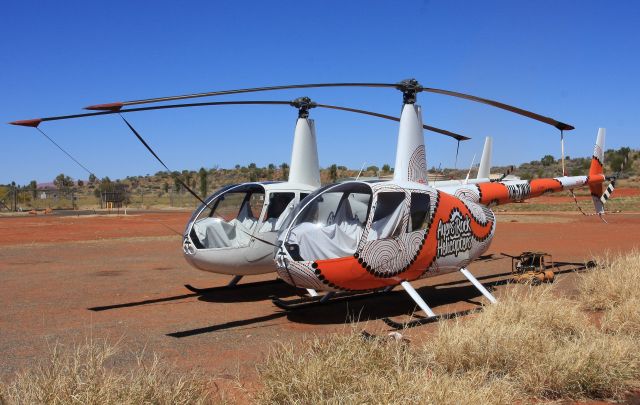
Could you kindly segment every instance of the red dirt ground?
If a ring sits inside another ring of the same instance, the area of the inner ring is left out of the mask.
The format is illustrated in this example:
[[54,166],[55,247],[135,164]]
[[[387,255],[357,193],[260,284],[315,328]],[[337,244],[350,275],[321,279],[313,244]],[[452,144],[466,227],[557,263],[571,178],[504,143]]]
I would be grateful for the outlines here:
[[[98,336],[120,341],[125,350],[120,359],[123,365],[134,358],[126,352],[143,348],[160,353],[181,368],[197,367],[225,380],[255,381],[255,366],[275,342],[296,342],[305,334],[322,334],[343,329],[346,321],[359,318],[359,327],[375,333],[386,333],[389,329],[380,318],[387,316],[405,318],[415,307],[402,290],[380,297],[285,313],[273,306],[268,296],[294,297],[293,291],[284,284],[253,287],[204,295],[190,293],[181,285],[188,283],[203,287],[224,285],[230,277],[202,272],[189,267],[182,257],[180,236],[168,228],[181,232],[190,215],[187,211],[116,216],[42,216],[0,217],[0,379],[7,380],[17,371],[30,365],[47,351],[47,345],[57,341],[67,344]],[[568,270],[605,251],[627,251],[640,245],[640,214],[616,214],[608,216],[609,225],[596,218],[571,213],[513,213],[498,216],[497,234],[489,251],[494,257],[473,263],[470,268],[483,283],[496,283],[497,294],[506,287],[499,283],[510,270],[511,260],[499,256],[500,252],[515,254],[528,250],[547,251]],[[437,314],[472,308],[485,299],[458,273],[417,282],[419,291]],[[422,339],[434,326],[421,326],[407,332],[410,339]],[[573,273],[558,276],[558,282],[567,290],[572,289]],[[273,279],[274,275],[263,275],[243,282]]]

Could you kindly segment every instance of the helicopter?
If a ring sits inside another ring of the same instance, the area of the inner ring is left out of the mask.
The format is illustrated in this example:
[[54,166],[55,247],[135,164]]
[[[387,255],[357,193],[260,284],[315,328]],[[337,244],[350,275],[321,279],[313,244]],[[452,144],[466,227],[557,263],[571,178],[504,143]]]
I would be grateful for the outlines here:
[[[185,228],[182,247],[183,256],[190,265],[200,270],[234,276],[224,287],[198,288],[186,283],[185,288],[197,293],[211,292],[223,288],[235,287],[244,276],[275,272],[273,261],[273,249],[277,233],[287,216],[301,200],[320,187],[320,172],[314,119],[309,119],[309,110],[313,108],[324,108],[368,115],[391,120],[400,121],[398,117],[351,108],[316,103],[306,96],[290,101],[231,101],[167,105],[125,109],[109,107],[107,111],[15,121],[10,124],[36,128],[42,132],[39,126],[42,122],[104,115],[177,108],[230,105],[289,105],[299,110],[295,128],[288,181],[250,182],[226,185],[203,200],[187,184],[177,179],[185,189],[201,202],[200,206],[194,211]],[[165,168],[170,170],[129,121],[121,115],[125,123],[138,139]],[[424,129],[451,137],[461,143],[471,138],[423,124]],[[318,296],[314,289],[306,289],[310,296]],[[103,106],[92,106],[87,109],[104,109]]]
[[[416,103],[416,94],[425,89],[416,81],[407,81],[405,87],[399,87],[405,97],[400,120],[394,177],[391,181],[353,181],[329,185],[314,192],[299,204],[280,231],[275,259],[279,277],[295,287],[311,288],[328,293],[320,299],[290,302],[273,297],[274,304],[282,308],[291,309],[301,305],[326,302],[336,293],[356,294],[389,290],[400,285],[425,314],[427,320],[438,317],[411,284],[414,280],[460,271],[492,304],[498,301],[467,269],[468,265],[487,251],[495,234],[496,217],[491,207],[536,197],[549,193],[585,187],[589,187],[597,215],[604,214],[604,203],[609,196],[602,189],[606,178],[603,171],[605,128],[599,130],[588,175],[526,180],[479,181],[475,184],[452,184],[433,187],[427,183],[426,156],[421,126],[423,110]],[[562,131],[575,129],[570,125],[509,106],[500,107],[552,125]]]

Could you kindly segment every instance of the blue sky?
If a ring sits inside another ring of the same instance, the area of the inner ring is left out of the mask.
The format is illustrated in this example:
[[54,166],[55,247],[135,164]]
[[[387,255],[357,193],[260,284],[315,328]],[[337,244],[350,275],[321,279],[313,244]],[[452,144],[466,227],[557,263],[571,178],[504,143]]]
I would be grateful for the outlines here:
[[[640,3],[633,1],[409,1],[233,2],[31,1],[3,2],[0,24],[0,106],[2,121],[75,113],[90,104],[205,91],[282,84],[351,81],[393,82],[415,76],[423,85],[464,92],[505,102],[568,122],[577,128],[567,135],[567,155],[589,156],[599,126],[607,127],[607,148],[640,147],[639,129]],[[289,162],[296,112],[289,107],[214,107],[205,109],[128,114],[129,119],[173,170]],[[494,137],[494,164],[509,164],[535,160],[546,154],[559,155],[559,137],[555,128],[493,108],[440,95],[420,94],[425,123],[474,137],[461,146],[460,166],[468,166],[488,134]],[[99,176],[115,178],[152,173],[162,169],[115,116],[43,123],[41,128]],[[337,163],[357,168],[364,164],[393,164],[397,132],[396,123],[334,111],[313,110],[311,115],[316,121],[321,166]],[[34,129],[1,125],[0,183],[52,180],[61,171],[77,179],[88,176]],[[402,96],[392,89],[311,89],[230,96],[224,100],[259,99],[287,100],[306,95],[320,102],[398,115]],[[455,141],[426,133],[428,166],[453,166]]]

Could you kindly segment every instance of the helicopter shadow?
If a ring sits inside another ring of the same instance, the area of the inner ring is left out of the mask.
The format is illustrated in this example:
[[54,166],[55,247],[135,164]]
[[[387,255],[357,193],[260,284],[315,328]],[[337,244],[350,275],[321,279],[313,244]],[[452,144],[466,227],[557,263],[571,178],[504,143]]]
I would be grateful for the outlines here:
[[[292,322],[315,325],[340,324],[377,320],[386,318],[409,315],[420,310],[410,297],[402,289],[388,293],[374,296],[354,301],[347,301],[328,305],[305,308],[287,313],[288,320]],[[437,314],[439,308],[462,302],[479,308],[482,304],[477,299],[481,297],[481,293],[470,284],[445,288],[436,288],[439,286],[423,286],[416,289],[421,296]]]
[[276,296],[280,298],[287,298],[298,294],[300,292],[283,282],[275,282],[269,279],[268,281],[243,284],[233,287],[228,288],[224,286],[219,287],[200,292],[192,292],[164,297],[120,303],[91,307],[86,309],[96,312],[117,309],[150,305],[181,300],[189,298],[196,297],[201,301],[216,303],[245,302],[254,302],[268,299],[271,296]]
[[[166,334],[171,337],[180,338],[241,327],[248,328],[254,328],[270,326],[270,324],[260,325],[261,323],[285,317],[288,321],[302,324],[319,325],[340,324],[378,320],[384,320],[391,317],[404,316],[416,313],[419,309],[413,301],[401,290],[355,300],[330,303],[288,311],[279,311],[267,315]],[[478,299],[483,295],[465,279],[428,286],[423,286],[416,289],[419,293],[435,311],[439,319],[469,315],[475,313],[482,308],[482,304]],[[496,287],[513,283],[510,277],[512,272],[507,272],[478,277],[482,280],[495,279],[482,285],[493,291]],[[565,262],[555,262],[555,274],[561,274],[586,271],[590,268],[583,263]],[[466,303],[466,308],[455,312],[445,313],[439,313],[438,308],[462,302]],[[568,266],[569,268],[559,270],[559,268]]]
[[[242,327],[244,329],[261,327],[270,325],[259,325],[264,322],[286,317],[288,321],[302,324],[319,325],[336,325],[348,323],[369,321],[410,314],[419,310],[414,303],[402,290],[351,301],[337,302],[289,311],[279,311],[266,315],[193,329],[168,333],[168,337],[181,338]],[[462,301],[475,306],[471,309],[476,309],[481,306],[480,302],[472,300],[482,295],[471,285],[439,289],[429,286],[425,286],[417,289],[421,294],[432,306],[437,307]]]

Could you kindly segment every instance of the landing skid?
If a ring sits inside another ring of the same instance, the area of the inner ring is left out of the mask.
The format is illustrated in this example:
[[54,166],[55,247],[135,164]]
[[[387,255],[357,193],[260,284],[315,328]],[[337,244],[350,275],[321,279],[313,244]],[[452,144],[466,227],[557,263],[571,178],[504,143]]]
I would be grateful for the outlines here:
[[205,288],[198,288],[193,286],[189,284],[184,284],[185,288],[194,293],[198,294],[202,294],[213,293],[219,291],[224,291],[240,289],[248,288],[253,287],[253,288],[276,284],[283,282],[279,279],[272,280],[268,280],[243,284],[235,284],[230,283],[224,286],[213,287]]
[[400,322],[390,318],[386,317],[382,319],[388,326],[396,330],[401,330],[415,327],[437,322],[442,320],[449,319],[453,319],[459,317],[468,315],[479,312],[483,309],[481,308],[474,308],[472,309],[444,314],[437,315],[430,317],[420,317],[416,319],[411,320],[407,322]]
[[337,293],[331,292],[325,294],[321,296],[306,297],[297,299],[285,300],[272,296],[271,299],[274,305],[286,311],[290,311],[335,303],[366,298],[379,295],[383,293],[391,291],[391,288],[386,288],[382,290],[369,291],[358,293],[341,292]]

